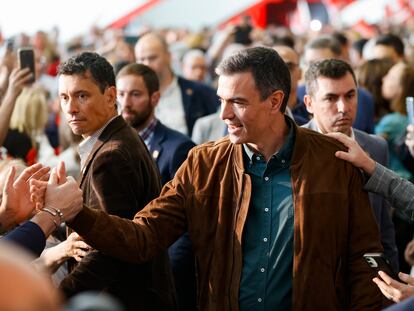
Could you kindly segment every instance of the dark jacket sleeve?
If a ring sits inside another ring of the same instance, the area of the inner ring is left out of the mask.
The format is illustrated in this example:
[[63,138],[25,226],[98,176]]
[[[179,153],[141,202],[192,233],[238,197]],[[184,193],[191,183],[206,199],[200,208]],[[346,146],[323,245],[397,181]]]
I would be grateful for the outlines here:
[[[140,178],[135,170],[121,152],[114,150],[102,152],[95,160],[91,168],[92,179],[90,180],[89,193],[86,204],[98,210],[102,210],[109,214],[116,215],[123,218],[132,218],[141,206],[136,193],[143,189],[139,182]],[[109,286],[119,283],[126,276],[130,277],[131,273],[139,273],[133,265],[129,264],[125,264],[98,251],[93,251],[85,257],[65,279],[61,282],[61,287],[67,296],[71,296],[79,291],[90,290],[102,290]],[[107,238],[102,232],[99,237],[104,240]]]
[[27,221],[10,232],[2,238],[3,241],[7,241],[16,244],[30,252],[38,258],[46,246],[46,238],[43,231],[41,229],[35,222]]

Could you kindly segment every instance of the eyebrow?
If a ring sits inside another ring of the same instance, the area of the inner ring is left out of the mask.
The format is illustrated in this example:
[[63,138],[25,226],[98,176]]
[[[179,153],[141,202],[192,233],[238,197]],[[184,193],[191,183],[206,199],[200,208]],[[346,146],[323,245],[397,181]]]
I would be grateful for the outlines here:
[[[242,97],[239,97],[235,96],[237,97],[232,97],[228,99],[227,98],[226,101],[227,101],[236,102],[234,101],[243,102],[248,102],[248,100]],[[221,100],[225,100],[225,99],[224,99],[217,94],[217,95]]]
[[[326,93],[325,95],[324,93],[324,97],[333,96],[340,96],[340,94],[336,93]],[[345,92],[345,95],[347,95],[351,93],[356,93],[356,89],[354,88],[352,89],[351,89]]]

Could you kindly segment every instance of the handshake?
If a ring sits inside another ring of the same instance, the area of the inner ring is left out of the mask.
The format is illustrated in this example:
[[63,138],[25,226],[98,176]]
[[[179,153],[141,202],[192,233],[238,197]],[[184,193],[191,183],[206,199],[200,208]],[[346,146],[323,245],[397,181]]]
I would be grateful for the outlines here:
[[8,173],[2,194],[2,199],[0,207],[0,231],[5,231],[26,220],[32,217],[36,217],[49,218],[49,222],[53,224],[56,229],[62,222],[71,221],[79,212],[83,207],[82,193],[76,181],[71,177],[66,177],[66,170],[62,161],[57,168],[53,168],[50,173],[50,168],[44,167],[40,164],[35,164],[27,168],[15,179],[16,172],[13,166]]

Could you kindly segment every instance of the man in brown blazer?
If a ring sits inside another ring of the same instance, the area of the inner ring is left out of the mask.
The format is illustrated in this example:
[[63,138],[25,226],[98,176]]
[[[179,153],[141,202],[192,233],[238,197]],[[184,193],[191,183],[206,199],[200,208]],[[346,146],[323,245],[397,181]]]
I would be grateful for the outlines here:
[[[131,127],[126,124],[122,117],[117,115],[115,77],[112,66],[102,57],[95,53],[86,52],[71,58],[59,67],[59,92],[61,107],[73,132],[85,138],[79,145],[79,152],[81,160],[81,169],[80,186],[83,191],[83,201],[84,205],[124,218],[132,219],[138,211],[159,194],[161,182],[157,168],[142,141]],[[166,253],[162,253],[153,259],[142,264],[132,264],[121,261],[94,250],[86,255],[62,282],[61,287],[67,296],[71,296],[79,292],[89,290],[108,292],[119,299],[127,310],[174,310],[175,303],[171,271]],[[103,240],[109,237],[102,235]]]

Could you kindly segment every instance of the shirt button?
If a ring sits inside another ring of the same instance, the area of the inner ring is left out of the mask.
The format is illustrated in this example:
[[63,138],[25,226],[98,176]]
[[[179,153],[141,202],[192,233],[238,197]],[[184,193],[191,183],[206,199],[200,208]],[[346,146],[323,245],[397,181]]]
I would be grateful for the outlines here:
[[283,159],[280,161],[283,163],[285,163],[285,160]]
[[269,240],[265,237],[264,239],[263,237],[263,241],[266,242]]
[[258,301],[259,303],[262,302],[262,298],[258,298]]
[[264,179],[266,180],[264,181],[268,181],[269,179],[270,178],[266,176]]
[[258,160],[259,162],[260,158],[259,155],[258,157],[257,155],[256,160]]
[[267,212],[269,211],[269,208],[265,208],[264,211]]
[[264,270],[266,269],[262,268],[260,270],[262,273],[266,271]]

